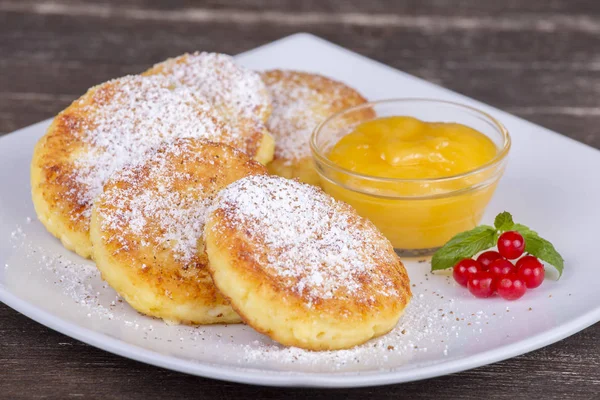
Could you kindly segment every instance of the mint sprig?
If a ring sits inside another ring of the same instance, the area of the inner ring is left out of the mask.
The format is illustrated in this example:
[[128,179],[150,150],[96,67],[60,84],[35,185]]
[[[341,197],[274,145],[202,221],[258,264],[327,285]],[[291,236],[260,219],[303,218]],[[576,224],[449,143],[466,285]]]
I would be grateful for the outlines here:
[[483,250],[487,249],[494,246],[496,242],[496,229],[490,226],[482,225],[471,230],[460,233],[455,236],[441,248],[434,253],[432,260],[432,270],[440,270],[453,267],[457,262],[465,258],[469,258]]
[[527,229],[523,231],[516,229],[523,237],[525,241],[525,252],[526,252],[542,260],[555,267],[559,273],[559,278],[562,274],[564,269],[564,259],[550,242],[540,236],[535,232],[527,228]]
[[494,221],[494,227],[487,225],[481,225],[471,230],[460,233],[455,236],[434,254],[432,260],[432,271],[447,269],[452,267],[459,261],[465,258],[470,258],[482,251],[495,246],[501,233],[513,230],[518,231],[523,237],[525,241],[525,252],[526,252],[538,258],[555,267],[561,277],[564,267],[564,260],[552,244],[530,228],[524,225],[514,223],[513,219],[511,214],[505,211],[497,215]]
[[495,228],[500,231],[505,231],[513,229],[514,224],[513,219],[511,214],[505,211],[496,216],[494,223]]

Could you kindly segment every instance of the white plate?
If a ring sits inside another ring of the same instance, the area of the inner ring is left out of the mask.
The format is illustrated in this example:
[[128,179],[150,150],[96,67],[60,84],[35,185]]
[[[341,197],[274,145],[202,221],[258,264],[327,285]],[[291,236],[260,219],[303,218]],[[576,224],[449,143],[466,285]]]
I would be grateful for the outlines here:
[[0,138],[0,300],[12,308],[53,329],[92,345],[123,356],[170,369],[212,378],[255,384],[289,386],[353,387],[397,383],[437,376],[476,367],[518,355],[555,342],[600,320],[600,292],[597,288],[597,230],[600,225],[600,155],[596,150],[485,105],[357,55],[313,36],[298,34],[238,56],[239,62],[254,69],[284,68],[313,71],[347,82],[371,99],[403,97],[430,97],[459,101],[485,110],[505,123],[514,140],[507,171],[485,216],[485,222],[491,222],[494,215],[505,209],[511,211],[518,221],[532,226],[554,242],[566,259],[565,273],[560,281],[546,280],[540,288],[529,292],[519,301],[507,302],[499,298],[478,300],[444,276],[430,276],[428,263],[407,262],[415,296],[396,330],[355,350],[324,353],[311,353],[279,346],[246,326],[176,327],[137,314],[100,280],[94,265],[63,249],[36,219],[30,199],[29,164],[35,142],[43,135],[49,120]]

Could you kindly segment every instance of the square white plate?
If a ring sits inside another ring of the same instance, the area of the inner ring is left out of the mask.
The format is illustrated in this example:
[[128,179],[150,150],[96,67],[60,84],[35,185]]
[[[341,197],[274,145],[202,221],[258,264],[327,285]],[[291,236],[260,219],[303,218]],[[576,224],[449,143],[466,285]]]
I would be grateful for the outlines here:
[[147,363],[192,374],[244,383],[287,386],[351,387],[397,383],[437,376],[475,367],[521,354],[562,339],[600,320],[600,292],[594,283],[597,279],[596,232],[600,223],[600,153],[596,150],[493,108],[355,54],[311,35],[298,34],[237,56],[238,62],[255,69],[286,68],[320,73],[348,83],[371,100],[402,97],[425,97],[452,100],[478,107],[504,122],[514,139],[507,171],[483,220],[490,224],[495,214],[506,209],[512,212],[516,220],[533,227],[554,243],[566,259],[565,273],[560,281],[546,280],[542,286],[513,303],[497,298],[477,300],[445,276],[429,274],[429,263],[406,262],[413,285],[414,298],[396,329],[384,337],[349,351],[317,353],[282,347],[244,325],[217,326],[196,328],[171,326],[137,314],[101,281],[93,264],[65,250],[37,220],[30,200],[29,165],[34,145],[43,134],[50,121],[41,122],[0,139],[0,301],[46,326],[102,349]]

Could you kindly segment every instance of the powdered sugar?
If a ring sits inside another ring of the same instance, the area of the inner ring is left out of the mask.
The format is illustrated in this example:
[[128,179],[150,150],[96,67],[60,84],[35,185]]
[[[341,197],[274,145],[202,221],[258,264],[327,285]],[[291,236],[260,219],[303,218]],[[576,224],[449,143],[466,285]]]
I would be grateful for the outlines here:
[[12,235],[13,247],[19,249],[24,259],[19,262],[26,265],[32,262],[34,266],[35,278],[31,276],[31,271],[27,277],[21,277],[29,280],[42,276],[46,276],[46,282],[55,284],[65,296],[82,308],[88,318],[95,318],[112,320],[119,319],[119,315],[115,313],[117,305],[121,303],[120,298],[107,284],[101,281],[98,271],[94,265],[84,261],[80,262],[70,258],[71,254],[67,256],[49,250],[28,239],[22,228],[18,225]]
[[344,294],[350,294],[361,302],[369,300],[361,296],[367,276],[370,283],[377,282],[375,286],[382,296],[398,296],[393,281],[378,270],[381,265],[395,265],[397,261],[390,244],[372,225],[359,217],[345,204],[337,201],[315,187],[275,176],[255,176],[242,179],[225,188],[218,196],[210,212],[222,212],[227,225],[233,227],[243,226],[248,239],[262,248],[266,247],[265,254],[253,254],[268,273],[288,281],[293,291],[307,297],[311,300],[328,299]]
[[[310,156],[309,139],[314,129],[329,116],[345,107],[339,107],[343,100],[350,102],[346,107],[355,104],[359,104],[363,101],[355,92],[342,84],[317,75],[312,75],[290,71],[271,71],[263,75],[273,102],[273,111],[267,123],[267,127],[276,140],[275,158],[283,160],[285,165],[290,165],[294,162]],[[351,99],[349,95],[355,96],[356,100]]]
[[257,73],[239,66],[235,62],[233,58],[227,55],[216,53],[197,52],[192,54],[187,54],[156,65],[149,73],[159,72],[164,74],[173,82],[189,88],[207,100],[223,113],[228,120],[233,121],[236,126],[238,118],[246,118],[262,124],[261,116],[267,116],[270,108],[270,100],[265,86],[260,77]]
[[[244,325],[190,327],[186,326],[170,326],[136,313],[106,283],[101,281],[99,273],[89,261],[82,260],[62,248],[44,232],[41,224],[33,223],[6,227],[4,238],[13,253],[0,272],[0,280],[7,289],[36,306],[48,310],[58,317],[112,338],[123,340],[125,345],[131,345],[179,358],[177,362],[197,362],[203,365],[219,365],[227,368],[271,371],[275,370],[302,373],[354,373],[361,371],[373,373],[419,367],[465,357],[465,351],[475,352],[489,350],[492,346],[517,340],[528,333],[532,322],[549,324],[546,312],[538,310],[543,304],[562,299],[556,295],[549,299],[545,294],[538,302],[530,297],[509,305],[501,299],[488,299],[482,302],[468,294],[449,277],[431,276],[429,263],[406,262],[410,272],[414,296],[395,329],[383,336],[351,349],[345,350],[317,352],[282,346]],[[511,330],[516,335],[506,335],[507,329]],[[573,300],[564,293],[564,300]],[[556,307],[555,303],[550,303],[547,307]]]
[[197,148],[187,140],[178,140],[149,151],[139,164],[135,164],[117,173],[108,185],[105,193],[100,197],[98,210],[102,218],[102,230],[107,233],[108,241],[116,241],[120,243],[123,251],[130,251],[128,236],[135,235],[140,238],[142,247],[169,247],[173,253],[174,257],[185,265],[192,262],[197,252],[196,247],[204,226],[206,210],[212,199],[210,192],[193,175],[177,168],[180,166],[176,159],[181,159],[193,165],[199,156]]
[[295,365],[314,368],[318,370],[342,370],[359,368],[384,368],[392,363],[397,365],[405,363],[415,356],[415,353],[426,352],[430,349],[442,353],[448,349],[448,337],[451,332],[435,332],[435,326],[440,314],[434,307],[421,300],[413,300],[408,306],[398,325],[389,333],[359,346],[350,349],[318,352],[304,350],[296,347],[287,347],[274,343],[255,342],[241,347],[245,362],[252,364],[260,364],[268,362],[275,362],[288,365]]
[[75,162],[75,179],[82,187],[74,193],[79,204],[86,206],[81,210],[73,210],[77,214],[81,212],[86,219],[90,217],[92,201],[101,193],[103,185],[111,175],[129,163],[135,163],[143,157],[147,150],[156,146],[168,138],[183,137],[197,137],[215,140],[226,140],[232,136],[225,122],[208,105],[193,94],[191,90],[184,88],[172,89],[164,76],[148,77],[130,76],[102,85],[93,95],[94,103],[87,105],[80,99],[85,117],[78,126],[82,133],[82,139],[87,147]]
[[311,107],[310,101],[317,101],[312,99],[319,94],[307,87],[287,88],[280,83],[269,87],[273,100],[273,112],[267,124],[269,130],[274,136],[276,140],[275,157],[285,160],[285,165],[289,165],[294,161],[310,156],[309,139],[313,129],[329,115],[320,109]]

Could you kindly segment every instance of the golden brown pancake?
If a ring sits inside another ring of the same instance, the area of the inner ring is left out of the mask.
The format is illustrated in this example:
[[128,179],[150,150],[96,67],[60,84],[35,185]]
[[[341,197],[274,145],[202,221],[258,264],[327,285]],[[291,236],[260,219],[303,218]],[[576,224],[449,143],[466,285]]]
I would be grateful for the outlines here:
[[198,137],[226,143],[244,150],[248,140],[230,128],[227,122],[204,100],[185,87],[174,88],[170,81],[161,76],[151,77],[129,76],[107,82],[92,88],[56,117],[43,138],[37,143],[31,165],[31,179],[33,203],[39,218],[49,231],[60,239],[66,248],[73,250],[85,258],[91,256],[91,243],[89,237],[89,222],[93,201],[102,191],[103,185],[114,172],[143,156],[147,150],[167,140],[179,137]]
[[[310,136],[315,128],[328,117],[347,108],[365,103],[367,100],[356,91],[343,83],[315,74],[293,71],[273,70],[262,73],[262,78],[266,85],[272,98],[273,110],[267,125],[269,130],[275,139],[275,153],[273,161],[268,165],[269,171],[274,174],[289,178],[297,178],[306,183],[319,185],[319,177],[313,165],[309,143]],[[360,114],[355,113],[353,117],[369,119],[374,117],[374,113],[370,109]]]
[[273,157],[274,142],[265,125],[271,113],[271,100],[265,86],[258,73],[237,65],[232,57],[217,53],[197,52],[192,54],[185,54],[157,64],[143,74],[146,75],[164,75],[175,85],[188,88],[211,103],[224,117],[235,131],[242,137],[246,138],[247,142],[242,149],[254,158],[266,165]]
[[244,178],[230,185],[219,193],[208,214],[204,232],[204,243],[209,261],[209,269],[214,282],[221,293],[229,299],[233,307],[250,326],[283,344],[313,350],[328,350],[348,348],[388,332],[395,326],[411,296],[408,275],[389,242],[370,221],[359,216],[353,208],[332,198],[316,187],[276,176],[257,175]]
[[208,273],[207,260],[201,241],[206,209],[220,189],[242,177],[266,173],[266,168],[243,153],[228,146],[199,139],[183,138],[161,146],[149,153],[142,163],[126,167],[107,182],[93,209],[90,233],[93,244],[94,259],[105,280],[139,312],[175,323],[202,324],[240,322],[239,316],[231,309],[227,300],[217,292]]

